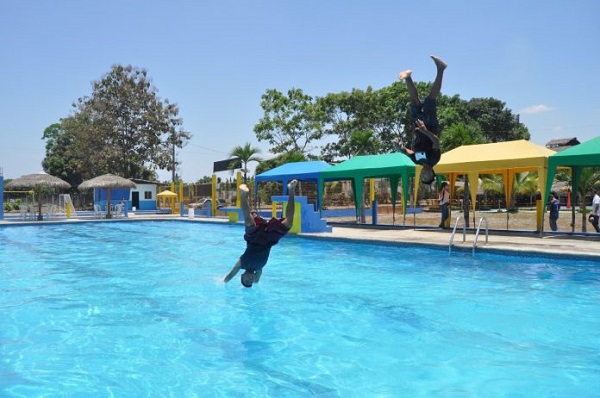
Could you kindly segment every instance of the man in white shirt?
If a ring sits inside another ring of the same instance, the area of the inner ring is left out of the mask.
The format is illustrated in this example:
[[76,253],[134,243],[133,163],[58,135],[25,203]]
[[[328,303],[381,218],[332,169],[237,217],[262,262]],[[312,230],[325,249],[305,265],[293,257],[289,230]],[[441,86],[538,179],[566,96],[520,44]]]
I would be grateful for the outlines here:
[[599,197],[598,192],[595,188],[593,191],[594,197],[593,195],[592,206],[592,212],[590,216],[589,215],[589,220],[592,224],[594,227],[596,231],[600,233],[599,221],[600,215],[600,195]]

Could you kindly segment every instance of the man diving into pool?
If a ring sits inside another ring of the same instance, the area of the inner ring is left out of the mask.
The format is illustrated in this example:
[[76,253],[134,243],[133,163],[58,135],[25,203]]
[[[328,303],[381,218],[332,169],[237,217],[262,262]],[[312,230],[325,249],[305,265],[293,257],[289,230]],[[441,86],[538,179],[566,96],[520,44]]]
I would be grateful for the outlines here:
[[288,201],[285,218],[280,219],[272,218],[268,221],[262,218],[255,212],[251,211],[248,197],[249,189],[245,184],[240,185],[241,206],[245,224],[245,231],[244,238],[246,242],[246,250],[238,260],[232,269],[224,278],[225,283],[229,282],[242,268],[246,271],[241,275],[241,283],[246,287],[251,288],[253,283],[258,283],[262,274],[262,270],[268,260],[271,248],[284,236],[288,233],[293,224],[295,208],[295,189],[297,184],[297,180],[292,180],[288,185]]
[[411,158],[415,164],[419,164],[423,166],[420,177],[422,183],[427,185],[432,183],[436,177],[433,168],[439,161],[441,156],[439,137],[439,126],[437,114],[437,107],[436,100],[441,90],[443,73],[447,66],[445,62],[437,57],[431,56],[437,68],[437,74],[428,96],[422,101],[420,100],[416,86],[411,78],[412,70],[405,70],[399,74],[399,78],[405,81],[411,100],[411,111],[412,117],[415,123],[415,133],[413,146],[412,150],[405,147],[403,143],[399,142],[400,150]]

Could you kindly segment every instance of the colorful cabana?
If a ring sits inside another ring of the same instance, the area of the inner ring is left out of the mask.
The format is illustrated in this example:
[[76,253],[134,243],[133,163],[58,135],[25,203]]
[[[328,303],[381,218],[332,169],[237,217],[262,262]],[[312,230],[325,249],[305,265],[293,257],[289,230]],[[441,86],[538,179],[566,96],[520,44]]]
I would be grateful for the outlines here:
[[175,201],[177,200],[178,196],[177,194],[169,190],[165,190],[156,195],[157,199],[161,201],[162,205],[161,204],[161,208],[164,208],[167,204],[168,202],[170,210],[174,213],[176,212]]
[[[435,167],[436,174],[448,174],[451,188],[453,190],[457,175],[468,175],[470,182],[477,182],[480,174],[502,174],[504,183],[506,204],[509,202],[512,192],[512,183],[515,174],[527,171],[537,171],[540,192],[545,192],[549,157],[555,152],[543,146],[535,144],[525,140],[515,140],[495,143],[472,145],[464,145],[442,154],[441,160]],[[473,211],[475,211],[475,201],[477,190],[477,183],[470,184],[470,193],[473,205]],[[538,218],[540,221],[543,213],[538,213]],[[420,174],[420,165],[415,172]]]
[[[572,184],[573,192],[577,192],[582,169],[586,167],[600,167],[600,136],[554,154],[548,158],[548,170],[546,184],[544,192],[545,192],[543,199],[545,209],[556,171],[560,167],[567,167],[571,168],[572,174]],[[573,219],[574,220],[575,207],[573,205]],[[574,222],[571,229],[574,233]]]
[[[415,173],[415,165],[409,157],[402,153],[388,153],[390,154],[357,156],[325,170],[320,173],[321,187],[326,181],[345,180],[351,180],[355,198],[355,202],[357,217],[361,216],[362,208],[361,204],[363,193],[363,180],[369,178],[387,178],[390,180],[391,192],[391,198],[394,212],[399,180],[402,179],[402,197],[403,213],[406,214],[406,199],[408,195],[410,182],[410,177],[414,177]],[[319,189],[319,203],[322,203],[323,190]]]
[[[304,162],[295,162],[287,163],[275,168],[260,174],[255,177],[255,201],[257,200],[256,196],[258,192],[258,186],[260,182],[271,181],[280,181],[283,185],[283,191],[282,195],[287,195],[287,186],[290,181],[295,179],[299,181],[312,182],[317,183],[317,188],[318,192],[321,192],[323,188],[319,179],[320,173],[324,170],[330,169],[332,166],[326,162],[322,161],[306,161]],[[318,209],[320,207],[318,203],[317,205]]]

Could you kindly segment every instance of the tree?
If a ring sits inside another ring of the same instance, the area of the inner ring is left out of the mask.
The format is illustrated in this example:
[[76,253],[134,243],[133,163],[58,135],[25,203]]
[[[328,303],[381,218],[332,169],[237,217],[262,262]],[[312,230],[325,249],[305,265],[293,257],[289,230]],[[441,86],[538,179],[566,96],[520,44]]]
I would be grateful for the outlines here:
[[[479,186],[484,192],[487,198],[488,195],[495,199],[504,197],[504,187],[503,176],[500,174],[490,174],[486,175],[480,175],[480,182]],[[498,206],[500,209],[500,199],[498,202]]]
[[379,154],[380,142],[378,138],[377,138],[372,130],[356,130],[351,133],[350,138],[348,142],[348,146],[352,154],[356,156],[374,154]]
[[264,115],[254,127],[254,131],[258,141],[267,141],[272,147],[270,151],[277,154],[293,151],[307,153],[309,143],[322,137],[320,118],[317,107],[315,107],[312,97],[305,94],[299,89],[293,88],[287,91],[287,96],[277,90],[269,89],[262,97],[261,106],[264,111]]
[[[580,208],[585,208],[585,201],[586,195],[590,194],[593,189],[597,189],[600,184],[600,168],[594,167],[586,167],[582,169],[579,178],[578,188],[577,192],[579,201]],[[587,232],[587,217],[588,213],[586,208],[586,211],[582,211],[582,232]]]
[[74,137],[63,130],[60,123],[56,123],[47,127],[44,131],[42,139],[46,140],[46,156],[42,162],[43,171],[51,175],[56,176],[68,182],[74,187],[83,181],[81,175],[75,171],[72,165],[74,157],[69,150],[74,142]]
[[479,125],[483,136],[487,142],[492,143],[521,139],[530,140],[530,135],[528,130],[519,120],[518,115],[513,115],[511,111],[505,108],[505,103],[499,100],[492,98],[473,98],[466,103],[466,112],[469,120],[477,122]]
[[515,173],[513,181],[512,194],[510,200],[510,207],[516,207],[516,195],[529,195],[530,198],[538,192],[538,178],[537,173],[531,172],[524,172],[520,173]]
[[[350,92],[332,93],[317,99],[316,103],[322,117],[324,135],[332,137],[330,141],[322,147],[322,155],[325,160],[331,161],[341,158],[348,158],[362,154],[371,154],[394,151],[397,147],[396,143],[403,130],[404,119],[402,115],[406,113],[408,99],[408,95],[404,85],[395,84],[380,90],[373,90],[370,86],[365,90],[354,89]],[[356,141],[365,138],[365,134],[370,135],[371,143],[366,147],[364,141],[358,149]],[[355,151],[360,148],[360,153]]]
[[[350,92],[330,93],[314,100],[299,89],[291,89],[285,95],[276,90],[268,90],[262,97],[261,105],[266,113],[254,129],[259,140],[267,140],[273,146],[271,152],[278,154],[297,150],[311,158],[311,150],[320,147],[322,159],[330,162],[340,159],[346,159],[358,154],[355,150],[360,149],[361,153],[385,153],[397,151],[397,142],[402,139],[409,147],[414,140],[414,126],[411,113],[411,102],[406,85],[401,82],[397,82],[377,90],[368,87],[364,90],[354,88]],[[476,98],[465,102],[458,95],[450,96],[441,95],[437,97],[441,145],[442,152],[464,145],[506,141],[518,139],[530,139],[528,130],[502,101],[491,98]],[[431,90],[431,83],[419,82],[416,87],[421,94]],[[356,145],[358,140],[365,138],[369,131],[371,144],[366,148],[364,139],[359,149]]]
[[248,163],[253,161],[260,162],[262,159],[257,155],[260,153],[260,149],[251,146],[249,142],[241,146],[237,146],[230,152],[229,156],[239,158],[242,164],[242,170],[244,174],[244,183],[248,182],[247,181],[247,174],[249,171],[248,167]]
[[110,72],[92,84],[93,90],[91,96],[79,98],[73,105],[74,113],[62,120],[61,127],[66,139],[72,139],[65,149],[66,161],[74,173],[85,179],[101,174],[111,173],[130,178],[154,178],[156,169],[174,170],[177,166],[174,157],[175,149],[183,147],[191,137],[190,133],[181,128],[182,121],[178,116],[179,110],[176,105],[158,98],[156,89],[152,85],[146,70],[128,66],[114,65]]
[[479,127],[476,123],[464,124],[455,123],[446,128],[440,138],[440,148],[443,153],[463,145],[472,145],[486,143],[479,129]]

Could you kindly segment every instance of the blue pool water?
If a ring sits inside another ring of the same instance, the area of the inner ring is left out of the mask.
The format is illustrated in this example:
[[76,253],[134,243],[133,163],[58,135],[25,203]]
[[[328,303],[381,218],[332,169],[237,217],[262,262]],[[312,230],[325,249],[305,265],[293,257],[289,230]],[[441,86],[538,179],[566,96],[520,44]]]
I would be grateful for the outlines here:
[[76,396],[87,397],[299,397],[308,396],[331,397],[475,396],[488,397],[598,397],[600,382],[600,270],[596,262],[486,254],[454,253],[425,247],[380,245],[326,241],[289,236],[274,248],[260,284],[249,290],[241,286],[238,277],[225,286],[221,281],[243,250],[242,226],[198,223],[141,221],[0,228],[0,397]]

